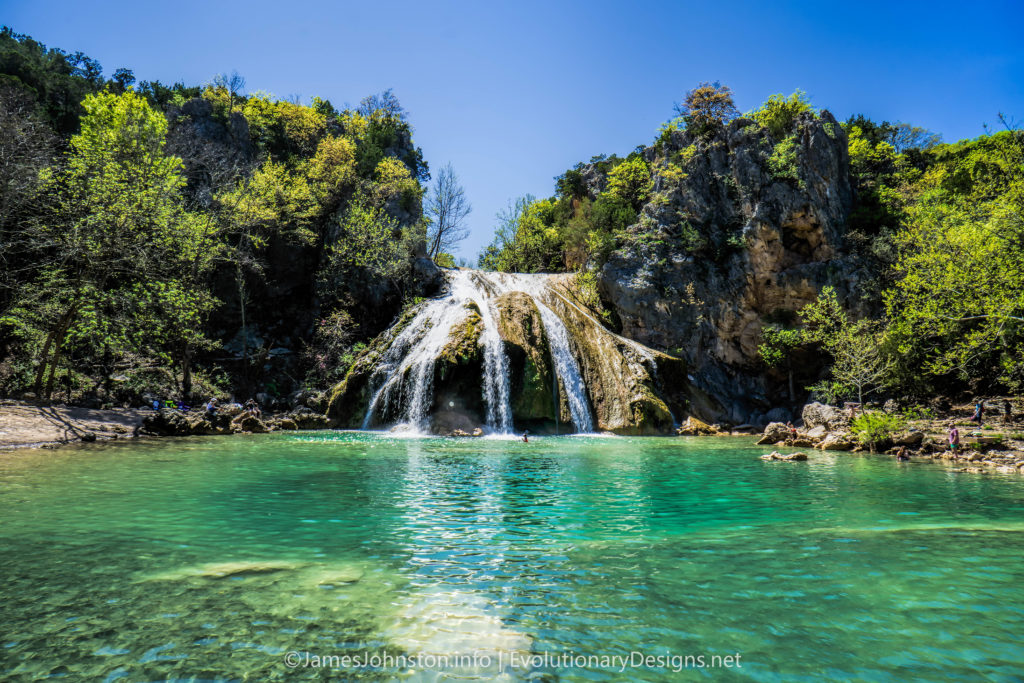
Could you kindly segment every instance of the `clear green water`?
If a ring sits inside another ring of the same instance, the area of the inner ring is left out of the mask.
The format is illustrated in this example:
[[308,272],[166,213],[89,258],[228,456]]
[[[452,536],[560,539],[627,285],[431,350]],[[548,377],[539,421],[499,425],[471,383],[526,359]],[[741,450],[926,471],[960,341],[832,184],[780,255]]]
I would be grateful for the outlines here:
[[0,455],[0,679],[116,680],[435,679],[436,670],[287,668],[283,659],[289,651],[319,655],[529,653],[593,655],[741,655],[739,669],[617,669],[534,664],[533,668],[466,667],[445,671],[452,678],[558,680],[1021,680],[1024,675],[1024,476],[955,474],[937,464],[898,464],[888,458],[822,454],[805,463],[764,463],[745,439],[538,438],[531,442],[392,438],[352,432],[160,441]]

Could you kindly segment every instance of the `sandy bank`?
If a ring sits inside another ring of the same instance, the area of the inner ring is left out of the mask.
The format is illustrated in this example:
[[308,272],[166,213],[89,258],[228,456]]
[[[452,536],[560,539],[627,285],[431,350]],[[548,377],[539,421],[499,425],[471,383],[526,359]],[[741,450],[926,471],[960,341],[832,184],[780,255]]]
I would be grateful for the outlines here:
[[58,405],[44,407],[15,402],[0,402],[0,449],[61,444],[84,440],[88,441],[130,437],[137,426],[141,424],[144,414],[149,411],[130,409],[120,409],[104,410]]

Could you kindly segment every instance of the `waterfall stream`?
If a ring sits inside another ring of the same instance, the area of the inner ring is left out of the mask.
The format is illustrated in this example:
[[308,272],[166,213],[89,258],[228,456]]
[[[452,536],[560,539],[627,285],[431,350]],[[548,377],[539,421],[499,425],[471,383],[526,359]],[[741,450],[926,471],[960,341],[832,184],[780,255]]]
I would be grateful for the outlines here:
[[483,351],[482,396],[486,409],[486,426],[491,433],[511,433],[513,429],[510,389],[509,364],[492,305],[494,298],[506,292],[522,291],[532,298],[539,312],[548,340],[557,380],[564,388],[574,427],[578,432],[592,432],[594,428],[585,385],[579,365],[572,352],[565,324],[541,299],[548,294],[544,275],[514,275],[465,270],[448,271],[449,290],[445,295],[424,303],[409,322],[396,336],[377,364],[370,381],[373,392],[361,426],[369,429],[379,416],[400,415],[400,427],[408,431],[423,432],[429,427],[431,407],[434,401],[434,378],[436,362],[449,341],[452,328],[468,316],[467,306],[474,304],[480,313],[482,329],[479,342]]

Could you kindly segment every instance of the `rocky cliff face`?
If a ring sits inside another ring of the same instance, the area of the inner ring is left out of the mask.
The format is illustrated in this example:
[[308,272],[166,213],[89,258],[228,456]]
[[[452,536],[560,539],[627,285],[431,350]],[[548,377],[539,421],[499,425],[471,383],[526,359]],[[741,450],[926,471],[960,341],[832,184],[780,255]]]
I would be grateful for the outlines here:
[[[655,175],[655,190],[624,246],[609,257],[600,274],[600,291],[620,317],[622,334],[652,347],[668,350],[686,361],[696,391],[690,409],[701,417],[738,423],[766,421],[766,413],[779,402],[778,387],[757,360],[763,325],[793,319],[797,310],[814,300],[823,286],[831,285],[848,298],[858,279],[858,264],[844,253],[843,237],[852,202],[846,135],[830,113],[800,114],[788,162],[780,154],[778,143],[745,119],[734,120],[713,138],[696,138],[685,132],[674,132],[669,140],[643,152]],[[820,362],[808,357],[802,363],[804,385],[813,380]],[[684,177],[671,173],[670,162],[684,157]]]

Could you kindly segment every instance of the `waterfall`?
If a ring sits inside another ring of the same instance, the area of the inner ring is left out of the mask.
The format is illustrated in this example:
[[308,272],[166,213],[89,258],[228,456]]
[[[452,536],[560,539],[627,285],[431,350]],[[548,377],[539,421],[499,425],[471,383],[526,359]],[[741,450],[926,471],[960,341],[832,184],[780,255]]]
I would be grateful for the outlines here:
[[[400,414],[400,425],[408,430],[422,432],[428,428],[434,397],[434,378],[436,361],[448,342],[452,328],[466,318],[468,304],[474,304],[480,313],[482,327],[479,342],[483,352],[482,397],[486,410],[486,425],[492,433],[510,433],[513,429],[510,389],[509,363],[499,331],[493,301],[498,295],[513,291],[522,291],[532,298],[537,308],[547,337],[555,372],[554,382],[563,385],[575,430],[590,433],[594,428],[585,385],[579,365],[572,352],[566,327],[558,315],[541,300],[550,295],[544,275],[516,275],[463,270],[448,271],[449,289],[445,295],[424,303],[409,322],[395,337],[377,364],[370,381],[372,395],[362,423],[364,429],[370,428],[378,416]],[[558,422],[558,399],[555,391],[556,426]]]
[[578,364],[571,351],[565,326],[555,313],[542,302],[535,300],[547,337],[556,372],[565,390],[574,426],[578,432],[593,432],[593,424],[586,396],[586,387]]
[[512,430],[508,363],[487,294],[474,280],[472,272],[459,270],[450,274],[450,290],[447,295],[425,303],[403,330],[397,335],[376,369],[373,379],[377,384],[362,423],[363,430],[369,428],[379,408],[389,407],[393,400],[404,401],[402,424],[409,430],[423,431],[427,428],[433,397],[433,380],[436,360],[448,342],[452,326],[457,324],[467,315],[466,304],[473,303],[479,308],[483,328],[481,338],[484,349],[483,397],[487,414],[486,424],[493,431],[506,434]]

